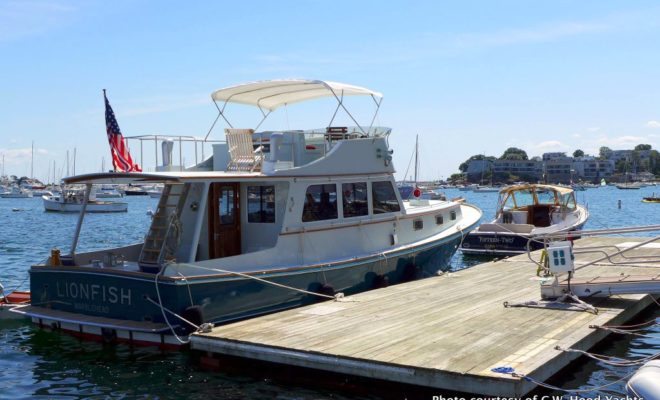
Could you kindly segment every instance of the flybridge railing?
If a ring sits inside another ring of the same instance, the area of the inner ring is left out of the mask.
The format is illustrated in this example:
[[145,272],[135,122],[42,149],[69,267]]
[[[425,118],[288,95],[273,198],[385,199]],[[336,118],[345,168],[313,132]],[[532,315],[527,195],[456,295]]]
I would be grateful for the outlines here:
[[[149,142],[153,142],[153,150],[155,170],[160,166],[159,161],[164,161],[162,155],[159,159],[159,142],[169,141],[173,143],[173,148],[178,147],[178,168],[181,172],[186,169],[185,164],[187,160],[185,156],[194,157],[194,166],[207,159],[207,155],[213,155],[213,149],[209,147],[216,143],[225,143],[225,141],[185,135],[166,135],[154,134],[152,135],[145,135],[129,136],[125,137],[129,145],[132,142],[139,142],[139,163],[143,170],[152,170],[152,168],[145,168],[145,154],[151,151],[146,147],[151,147]],[[169,161],[169,165],[173,164],[174,159],[172,151],[172,157]],[[134,157],[136,157],[135,149],[132,147]]]
[[[270,153],[270,136],[276,133],[300,135],[304,138],[304,143],[300,142],[297,144],[306,150],[312,151],[316,150],[320,151],[319,157],[325,157],[329,150],[340,141],[362,138],[371,138],[382,137],[387,140],[391,132],[391,128],[383,127],[372,127],[365,131],[359,127],[352,126],[346,127],[331,127],[302,130],[293,130],[289,129],[281,130],[255,132],[253,135],[253,143],[255,147],[266,153]],[[295,144],[291,142],[280,143],[280,146],[289,147],[289,152],[293,153]]]

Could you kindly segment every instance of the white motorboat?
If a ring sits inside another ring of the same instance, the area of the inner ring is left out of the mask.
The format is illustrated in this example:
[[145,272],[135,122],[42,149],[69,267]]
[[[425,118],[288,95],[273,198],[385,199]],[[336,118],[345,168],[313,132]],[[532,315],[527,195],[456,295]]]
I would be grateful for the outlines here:
[[[85,184],[90,192],[92,184],[146,184],[162,182],[165,186],[144,241],[133,245],[79,253],[75,252],[84,216],[81,212],[70,253],[60,263],[51,259],[30,268],[30,283],[35,305],[21,311],[45,328],[52,326],[84,336],[97,336],[106,340],[174,346],[185,344],[185,336],[204,323],[219,324],[319,301],[342,293],[347,295],[416,278],[431,276],[447,266],[465,234],[475,227],[482,215],[480,209],[462,202],[419,199],[403,201],[396,188],[389,139],[391,129],[360,125],[346,109],[346,113],[358,126],[255,132],[251,129],[226,128],[227,143],[214,144],[212,157],[184,171],[151,173],[98,173],[65,178],[66,184]],[[212,96],[223,119],[227,102],[256,106],[267,116],[279,107],[325,96],[338,101],[337,109],[345,109],[344,96],[367,96],[379,109],[382,95],[365,88],[333,82],[309,80],[280,80],[249,83],[218,90]]]
[[20,188],[16,186],[12,186],[10,191],[4,193],[0,193],[0,198],[31,198],[33,197],[33,193],[31,191]]
[[46,196],[42,196],[45,211],[75,213],[79,213],[85,206],[85,212],[91,213],[127,212],[128,204],[124,202],[102,201],[96,200],[95,194],[91,193],[87,202],[85,202],[85,195],[84,190],[76,189],[65,189],[61,195]]
[[115,187],[102,185],[101,187],[97,189],[95,194],[96,198],[122,198],[123,194],[116,189]]
[[580,230],[587,221],[589,214],[585,207],[577,203],[573,189],[569,187],[539,184],[524,184],[511,186],[502,189],[499,196],[495,219],[489,223],[482,224],[475,230],[467,235],[461,246],[461,251],[465,254],[490,255],[513,255],[527,252],[529,242],[529,250],[535,250],[543,247],[543,243],[532,239],[538,236]]
[[54,193],[46,189],[34,189],[36,190],[32,190],[32,192],[33,196],[40,197],[45,195],[46,196],[52,196],[53,194]]
[[159,185],[157,186],[155,186],[151,189],[146,190],[150,198],[160,198],[162,194],[163,190],[163,186]]
[[500,190],[501,189],[497,187],[487,186],[477,186],[472,189],[473,192],[499,192]]

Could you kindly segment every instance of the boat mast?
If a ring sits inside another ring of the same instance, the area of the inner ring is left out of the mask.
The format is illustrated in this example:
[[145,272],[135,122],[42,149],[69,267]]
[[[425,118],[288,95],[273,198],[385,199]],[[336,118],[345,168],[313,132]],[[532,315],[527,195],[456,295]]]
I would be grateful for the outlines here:
[[415,160],[414,177],[415,187],[417,186],[418,174],[418,135],[416,135],[415,154]]
[[31,171],[30,178],[33,179],[34,179],[33,171],[34,157],[34,143],[32,140],[31,153]]
[[73,174],[75,177],[76,171],[76,149],[74,146],[73,159]]

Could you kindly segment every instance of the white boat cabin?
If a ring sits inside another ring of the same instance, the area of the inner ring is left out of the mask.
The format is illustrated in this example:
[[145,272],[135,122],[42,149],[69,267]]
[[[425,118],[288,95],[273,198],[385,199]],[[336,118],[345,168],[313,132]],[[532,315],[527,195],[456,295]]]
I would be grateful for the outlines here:
[[[122,250],[127,268],[135,267],[143,271],[158,271],[164,263],[176,262],[178,268],[167,268],[167,274],[201,275],[220,270],[255,271],[280,267],[326,265],[335,261],[371,256],[410,245],[421,246],[455,234],[468,226],[460,226],[463,211],[470,211],[469,225],[475,224],[481,214],[475,207],[461,207],[461,203],[436,200],[402,201],[396,186],[388,137],[390,129],[371,126],[335,127],[311,130],[254,131],[250,129],[234,129],[227,120],[226,142],[213,144],[213,156],[182,172],[93,174],[67,178],[66,183],[104,184],[165,182],[165,186],[144,243]],[[213,100],[255,105],[263,111],[265,119],[277,106],[324,96],[335,97],[342,109],[344,95],[368,95],[379,107],[381,94],[363,88],[330,82],[287,80],[254,83],[220,90],[213,94]],[[88,264],[101,257],[101,251],[76,255],[76,265]],[[220,117],[224,118],[224,106],[218,108]]]

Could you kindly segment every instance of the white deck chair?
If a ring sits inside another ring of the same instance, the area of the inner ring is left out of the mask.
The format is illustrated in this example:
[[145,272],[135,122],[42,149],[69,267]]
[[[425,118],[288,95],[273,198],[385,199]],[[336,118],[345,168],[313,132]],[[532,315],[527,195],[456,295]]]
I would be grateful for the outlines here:
[[251,172],[261,170],[261,166],[263,159],[263,155],[261,147],[255,150],[253,144],[253,136],[254,130],[250,129],[239,129],[227,128],[225,131],[229,152],[230,160],[226,170],[231,171],[247,171]]

